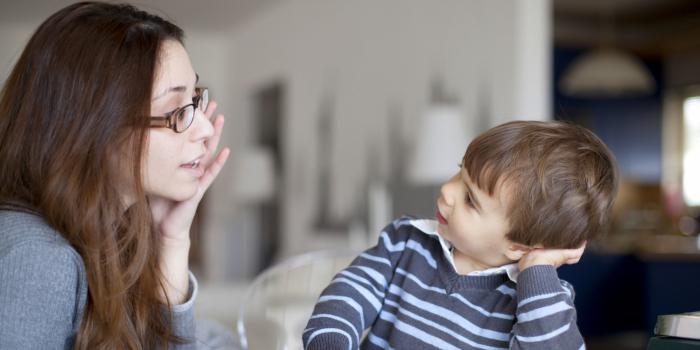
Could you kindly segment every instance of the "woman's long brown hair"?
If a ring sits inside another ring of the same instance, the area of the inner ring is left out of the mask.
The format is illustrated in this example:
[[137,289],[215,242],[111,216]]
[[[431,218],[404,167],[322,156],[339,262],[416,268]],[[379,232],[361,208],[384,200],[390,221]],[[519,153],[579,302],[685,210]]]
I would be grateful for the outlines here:
[[[34,33],[5,83],[0,99],[0,197],[0,203],[40,214],[49,224],[64,236],[84,259],[88,282],[88,300],[76,342],[75,349],[139,349],[166,348],[168,342],[183,342],[170,332],[169,302],[159,299],[163,292],[162,275],[158,267],[159,239],[153,225],[147,200],[141,181],[142,157],[147,141],[151,93],[162,44],[166,39],[182,42],[183,30],[161,18],[125,5],[86,2],[71,5],[52,15]],[[125,191],[135,202],[126,209],[124,202]]]

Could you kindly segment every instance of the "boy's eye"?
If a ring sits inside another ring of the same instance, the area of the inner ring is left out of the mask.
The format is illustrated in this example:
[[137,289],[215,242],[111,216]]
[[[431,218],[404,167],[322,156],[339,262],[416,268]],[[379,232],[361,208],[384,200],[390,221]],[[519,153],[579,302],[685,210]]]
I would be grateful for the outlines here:
[[473,207],[473,202],[471,196],[469,192],[467,192],[465,196],[465,203],[468,205]]

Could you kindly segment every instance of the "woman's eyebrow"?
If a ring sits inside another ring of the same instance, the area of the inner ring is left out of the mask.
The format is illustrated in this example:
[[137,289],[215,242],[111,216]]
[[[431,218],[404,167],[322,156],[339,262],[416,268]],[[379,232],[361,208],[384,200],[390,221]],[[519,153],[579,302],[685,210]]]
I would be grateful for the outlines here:
[[[183,85],[178,85],[180,86],[174,86],[166,89],[153,98],[152,101],[154,101],[161,98],[169,93],[174,92],[180,93],[181,92],[185,92],[187,89],[187,87]],[[199,76],[196,72],[195,75],[195,86],[199,81]]]
[[169,93],[174,92],[181,93],[179,92],[184,92],[188,89],[184,86],[174,86],[166,89],[162,92],[152,99],[152,101],[154,101],[163,97]]

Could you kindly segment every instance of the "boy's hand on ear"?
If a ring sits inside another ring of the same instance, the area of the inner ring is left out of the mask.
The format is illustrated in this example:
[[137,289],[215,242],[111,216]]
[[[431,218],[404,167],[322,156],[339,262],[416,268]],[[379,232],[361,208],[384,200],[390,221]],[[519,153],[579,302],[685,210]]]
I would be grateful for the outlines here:
[[586,247],[586,241],[579,248],[573,249],[556,249],[534,248],[525,254],[523,256],[518,262],[520,271],[532,266],[539,265],[551,265],[557,268],[564,264],[574,264],[579,261]]

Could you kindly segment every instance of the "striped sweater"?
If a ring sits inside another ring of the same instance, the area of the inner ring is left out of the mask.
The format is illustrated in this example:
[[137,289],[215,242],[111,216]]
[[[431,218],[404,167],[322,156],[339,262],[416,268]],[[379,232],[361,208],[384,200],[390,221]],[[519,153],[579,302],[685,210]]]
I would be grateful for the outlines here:
[[503,270],[497,274],[458,275],[439,239],[421,230],[412,218],[404,217],[393,222],[382,231],[377,245],[361,254],[345,269],[337,274],[321,295],[303,334],[304,349],[570,349],[584,349],[585,345],[576,324],[576,311],[573,305],[573,290],[570,284],[559,279],[554,266],[538,265],[520,271],[515,284]]

